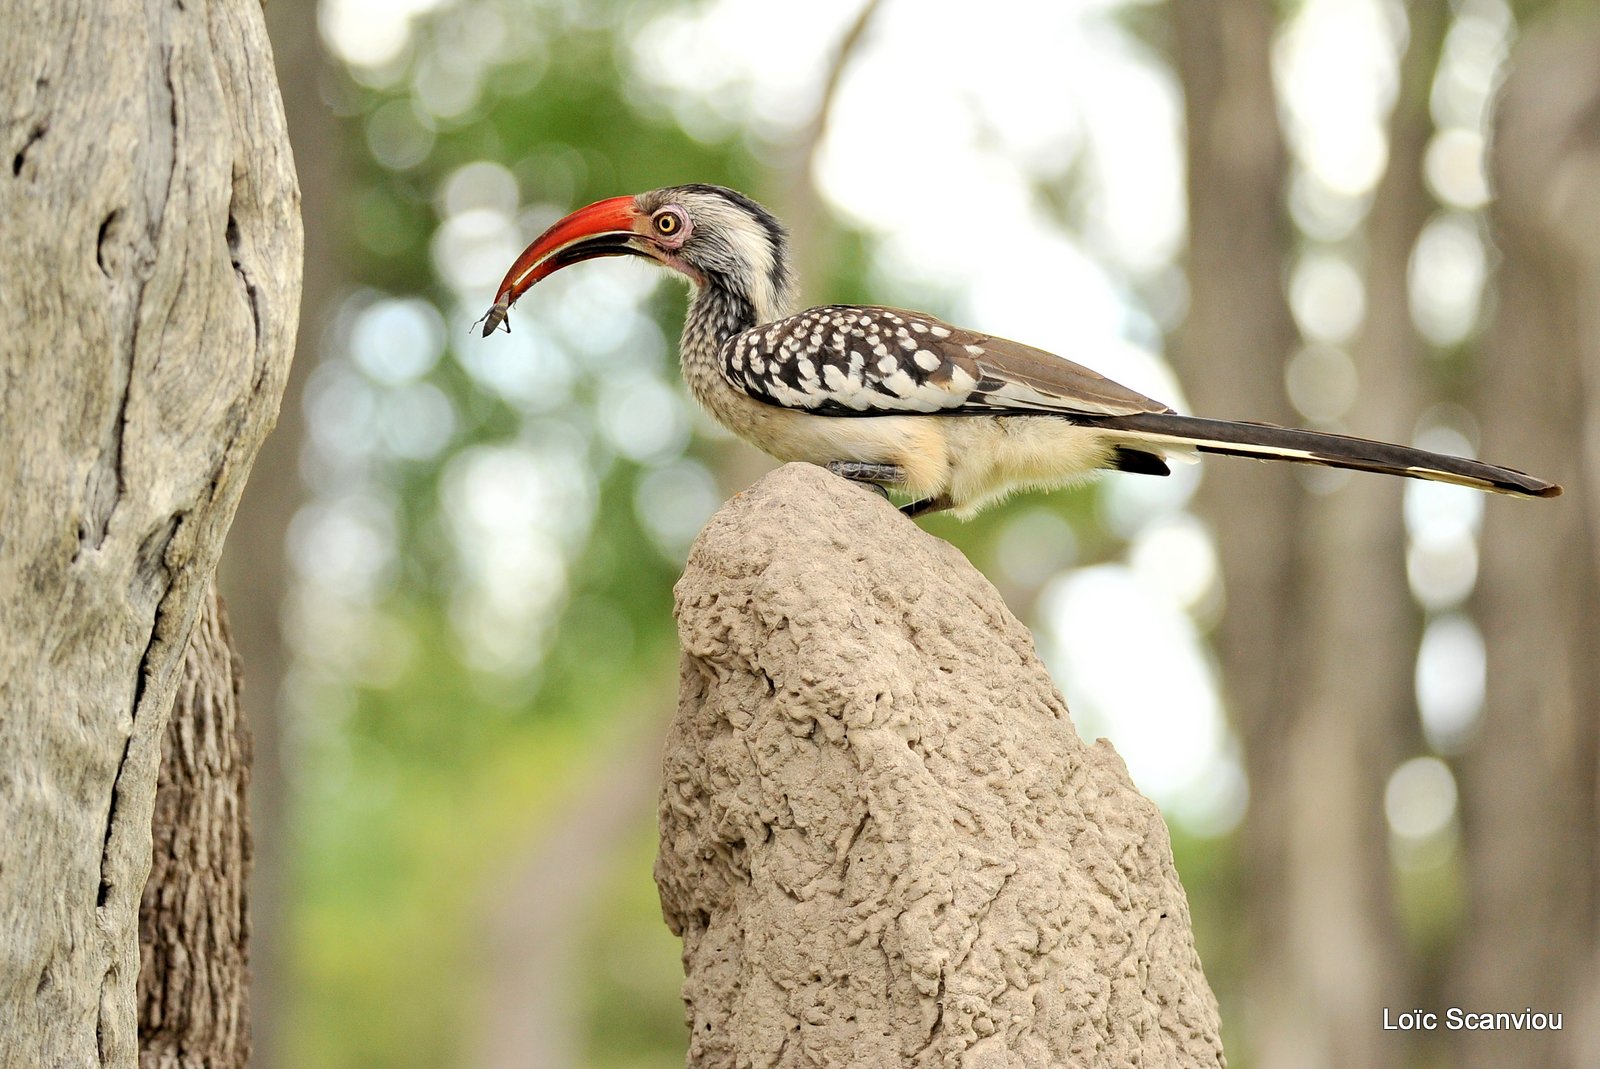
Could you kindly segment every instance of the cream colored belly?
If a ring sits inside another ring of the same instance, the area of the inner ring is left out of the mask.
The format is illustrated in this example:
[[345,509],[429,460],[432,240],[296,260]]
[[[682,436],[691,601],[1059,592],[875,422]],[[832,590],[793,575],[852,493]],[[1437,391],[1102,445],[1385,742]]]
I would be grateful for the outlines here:
[[1107,467],[1118,439],[1095,429],[1079,427],[1059,418],[1044,416],[983,417],[948,418],[947,448],[954,459],[949,486],[946,491],[958,514],[967,517],[1019,490],[1032,489],[1048,490],[1083,481]]
[[959,514],[970,515],[1016,490],[1054,488],[1078,481],[1106,465],[1118,440],[1099,431],[1074,426],[1061,419],[1039,416],[987,417],[919,415],[860,417],[825,417],[767,405],[731,390],[703,400],[714,417],[731,431],[779,460],[821,464],[841,460],[897,465],[907,474],[903,486],[917,497],[947,496]]
[[950,479],[950,464],[943,421],[919,416],[827,417],[767,405],[730,390],[713,398],[702,398],[711,414],[729,430],[779,460],[808,462],[823,465],[836,460],[899,465],[906,473],[905,488],[921,496],[941,493]]

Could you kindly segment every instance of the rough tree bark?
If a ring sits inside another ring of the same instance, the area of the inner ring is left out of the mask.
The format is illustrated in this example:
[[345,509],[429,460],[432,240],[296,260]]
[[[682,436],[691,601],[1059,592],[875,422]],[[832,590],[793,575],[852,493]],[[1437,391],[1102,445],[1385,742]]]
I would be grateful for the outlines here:
[[139,1036],[141,1069],[242,1069],[250,1060],[247,893],[252,846],[245,802],[250,770],[250,740],[240,703],[240,672],[224,607],[214,589],[208,590],[190,640],[167,729],[154,810],[152,864],[140,910]]
[[0,693],[0,1067],[108,1065],[131,1069],[136,1061],[137,912],[151,854],[150,829],[161,743],[182,659],[250,464],[274,417],[289,359],[297,308],[301,242],[293,168],[257,1],[233,0],[171,4],[113,0],[93,4],[19,0],[8,5],[0,59],[0,431]]
[[657,878],[668,923],[684,940],[690,1066],[1184,1066],[1222,1065],[1216,1004],[1200,968],[1165,826],[1155,806],[1138,794],[1109,743],[1082,743],[1025,630],[959,552],[905,520],[880,498],[811,466],[790,465],[771,474],[716,515],[696,542],[676,595],[683,659],[679,707],[666,747]]
[[1501,258],[1496,316],[1484,342],[1480,405],[1484,455],[1517,457],[1531,470],[1547,471],[1567,488],[1557,507],[1533,510],[1489,509],[1484,523],[1481,576],[1472,607],[1484,633],[1488,667],[1484,716],[1474,747],[1458,762],[1469,908],[1451,980],[1453,1000],[1471,1009],[1564,1012],[1564,1031],[1456,1033],[1453,1061],[1465,1069],[1510,1065],[1593,1066],[1600,1043],[1600,666],[1594,647],[1600,631],[1600,195],[1600,26],[1590,8],[1552,18],[1518,44],[1498,112],[1492,160],[1496,198],[1489,215]]

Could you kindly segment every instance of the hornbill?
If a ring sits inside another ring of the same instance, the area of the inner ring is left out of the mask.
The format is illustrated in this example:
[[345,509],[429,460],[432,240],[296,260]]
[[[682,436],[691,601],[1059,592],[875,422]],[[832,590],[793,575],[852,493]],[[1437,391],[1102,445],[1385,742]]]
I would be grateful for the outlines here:
[[766,209],[739,192],[713,185],[688,184],[603,200],[568,215],[539,236],[513,263],[482,323],[485,338],[508,321],[509,308],[528,288],[562,268],[599,256],[632,255],[652,260],[685,277],[694,290],[679,347],[683,375],[696,400],[733,433],[780,460],[813,462],[852,480],[902,489],[916,499],[904,509],[910,515],[949,508],[965,519],[1017,489],[1060,487],[1104,468],[1166,476],[1168,457],[1196,452],[1325,465],[1451,483],[1514,496],[1556,497],[1561,487],[1513,469],[1351,436],[1257,423],[1186,416],[1059,355],[1013,341],[955,327],[926,314],[887,307],[830,305],[793,313],[794,277],[785,229]]

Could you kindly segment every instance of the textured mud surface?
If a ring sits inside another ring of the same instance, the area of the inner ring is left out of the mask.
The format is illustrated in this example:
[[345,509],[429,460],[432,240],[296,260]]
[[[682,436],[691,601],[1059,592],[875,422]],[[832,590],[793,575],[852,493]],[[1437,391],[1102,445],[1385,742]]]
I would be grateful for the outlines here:
[[970,1069],[1072,1065],[1204,1066],[1222,1064],[1217,1008],[1193,946],[1188,910],[1160,813],[1135,788],[1109,743],[1084,744],[1023,628],[994,589],[954,548],[908,522],[878,497],[812,467],[791,464],[767,477],[716,515],[695,545],[676,595],[683,655],[679,712],[667,740],[657,876],[668,921],[684,940],[691,1067],[934,1066]]

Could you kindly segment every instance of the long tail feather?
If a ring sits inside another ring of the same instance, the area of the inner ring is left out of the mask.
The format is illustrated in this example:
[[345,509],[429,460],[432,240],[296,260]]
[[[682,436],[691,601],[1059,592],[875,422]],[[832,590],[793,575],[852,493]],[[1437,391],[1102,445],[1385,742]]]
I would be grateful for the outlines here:
[[1552,497],[1562,494],[1560,486],[1517,470],[1413,448],[1337,434],[1281,427],[1268,424],[1191,417],[1168,413],[1141,413],[1122,416],[1086,416],[1073,418],[1080,424],[1128,432],[1131,437],[1161,444],[1187,445],[1201,452],[1331,466],[1462,485],[1488,491],[1519,496]]

